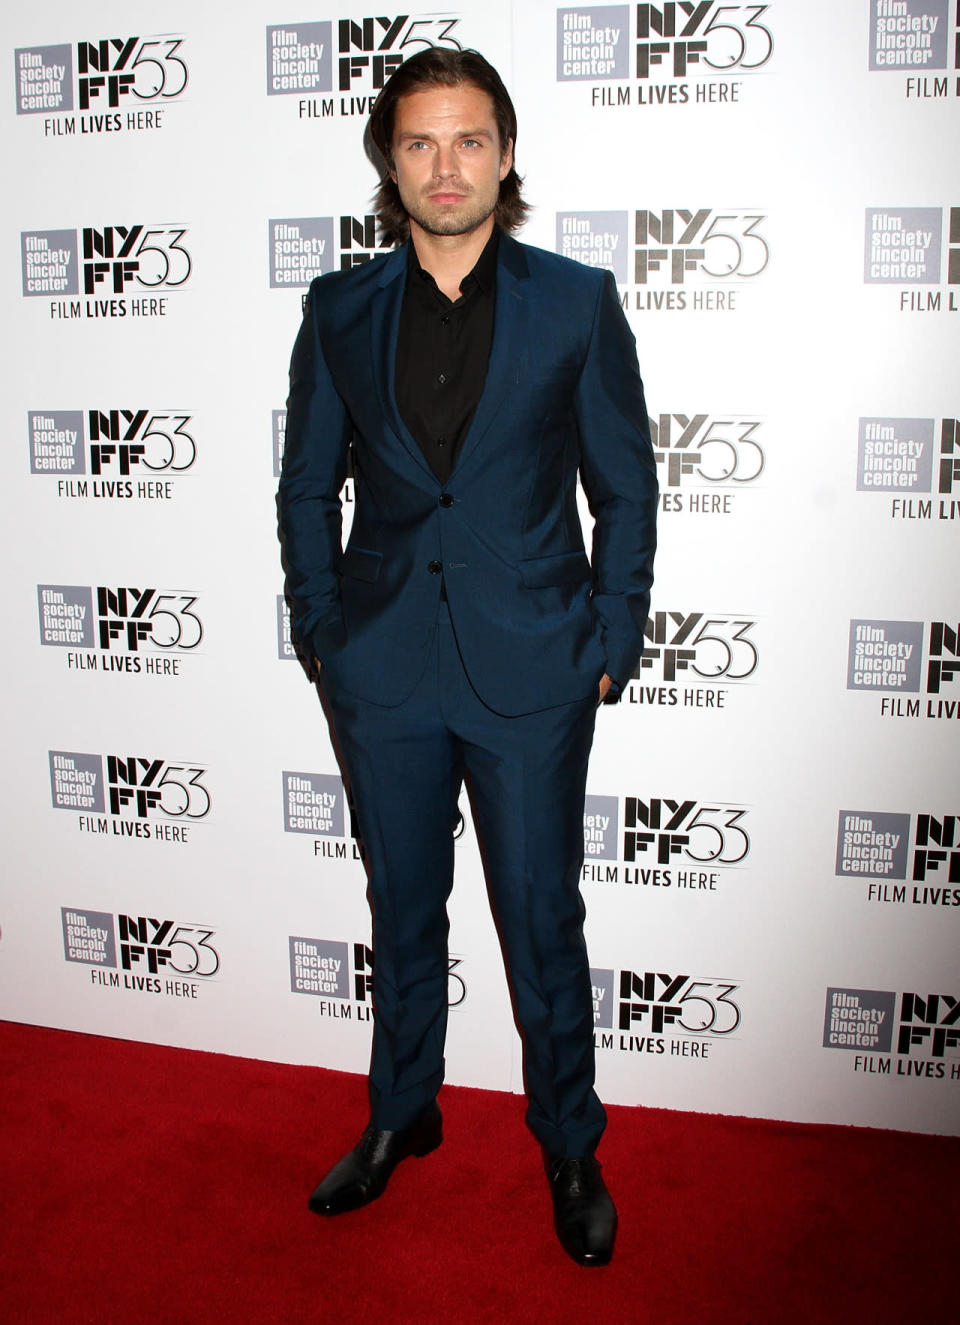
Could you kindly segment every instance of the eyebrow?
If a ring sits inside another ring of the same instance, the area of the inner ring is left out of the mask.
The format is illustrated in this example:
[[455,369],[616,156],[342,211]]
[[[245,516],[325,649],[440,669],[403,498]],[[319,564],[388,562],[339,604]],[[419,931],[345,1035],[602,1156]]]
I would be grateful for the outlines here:
[[[466,138],[483,138],[493,141],[493,134],[484,128],[458,131],[455,136],[459,139]],[[398,141],[415,140],[433,140],[433,136],[427,132],[417,132],[407,131],[398,134]]]

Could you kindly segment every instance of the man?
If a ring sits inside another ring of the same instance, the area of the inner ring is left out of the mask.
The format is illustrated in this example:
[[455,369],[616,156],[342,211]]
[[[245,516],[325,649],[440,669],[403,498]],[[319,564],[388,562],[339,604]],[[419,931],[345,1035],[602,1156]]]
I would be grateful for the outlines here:
[[[382,229],[402,247],[365,265],[314,281],[293,355],[280,510],[295,635],[319,667],[364,845],[373,915],[375,1021],[370,1076],[371,1116],[360,1143],[329,1172],[310,1198],[311,1210],[333,1216],[380,1197],[397,1163],[438,1146],[447,1004],[447,901],[453,877],[453,827],[461,783],[468,784],[524,1043],[529,1125],[543,1147],[559,1241],[579,1264],[608,1263],[618,1219],[594,1155],[606,1118],[594,1089],[592,996],[579,890],[585,781],[597,703],[620,692],[640,656],[652,574],[657,486],[635,349],[610,275],[517,243],[510,235],[526,214],[514,165],[516,113],[496,71],[476,52],[430,48],[397,69],[375,104],[369,130],[388,167],[377,200]],[[341,551],[341,489],[352,449],[356,506],[348,547]],[[595,518],[592,566],[584,551],[575,497],[578,470]]]

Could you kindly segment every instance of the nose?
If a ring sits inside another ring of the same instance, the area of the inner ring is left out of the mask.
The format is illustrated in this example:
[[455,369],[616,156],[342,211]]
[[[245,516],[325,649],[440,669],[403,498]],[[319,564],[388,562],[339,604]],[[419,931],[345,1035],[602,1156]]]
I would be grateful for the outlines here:
[[458,173],[456,158],[452,147],[439,145],[434,160],[434,176],[439,179],[449,179]]

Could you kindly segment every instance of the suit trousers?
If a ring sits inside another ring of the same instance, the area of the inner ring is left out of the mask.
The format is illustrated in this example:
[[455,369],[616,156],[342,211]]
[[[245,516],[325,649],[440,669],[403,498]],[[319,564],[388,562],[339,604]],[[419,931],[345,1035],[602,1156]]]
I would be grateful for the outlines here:
[[396,708],[372,704],[325,680],[325,690],[365,852],[373,917],[374,1023],[370,1077],[371,1123],[393,1131],[408,1127],[436,1096],[443,1079],[448,997],[447,902],[452,886],[458,795],[466,779],[516,1014],[523,1040],[529,1126],[551,1156],[592,1154],[605,1125],[605,1112],[594,1090],[593,1002],[583,928],[585,911],[579,888],[583,851],[583,811],[588,760],[594,732],[597,696],[515,717],[501,716],[484,705],[471,685],[460,656],[447,604],[443,601],[425,672],[411,695]]

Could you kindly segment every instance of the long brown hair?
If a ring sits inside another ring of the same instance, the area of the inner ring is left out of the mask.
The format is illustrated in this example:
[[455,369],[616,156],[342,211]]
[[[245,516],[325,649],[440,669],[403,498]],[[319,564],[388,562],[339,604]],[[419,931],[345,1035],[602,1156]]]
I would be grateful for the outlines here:
[[[509,140],[516,144],[517,122],[513,103],[498,73],[488,61],[476,50],[430,47],[407,59],[393,74],[376,100],[368,125],[371,138],[389,168],[393,167],[392,144],[397,105],[402,98],[414,92],[437,86],[453,87],[463,84],[473,85],[490,96],[500,141],[501,155]],[[409,237],[409,219],[391,174],[385,173],[375,194],[373,203],[382,237],[389,243],[400,244]],[[510,171],[501,183],[494,219],[504,230],[513,231],[523,224],[530,208],[521,195],[522,180],[512,164]]]

